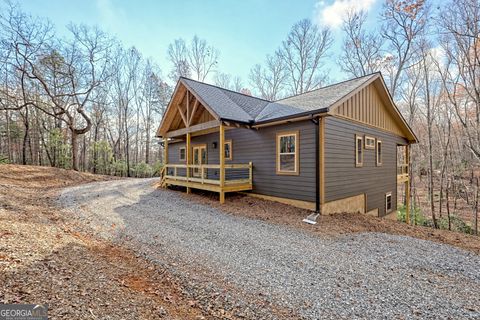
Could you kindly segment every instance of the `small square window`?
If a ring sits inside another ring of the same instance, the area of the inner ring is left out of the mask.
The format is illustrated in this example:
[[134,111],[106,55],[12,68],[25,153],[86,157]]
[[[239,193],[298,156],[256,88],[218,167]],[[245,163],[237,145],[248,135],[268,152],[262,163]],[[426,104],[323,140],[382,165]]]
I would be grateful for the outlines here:
[[184,147],[180,147],[179,150],[179,160],[183,161],[186,160],[186,148]]
[[369,136],[365,136],[365,149],[375,149],[375,138]]
[[385,209],[386,213],[387,213],[391,212],[393,207],[392,198],[392,194],[391,192],[387,192],[385,198]]

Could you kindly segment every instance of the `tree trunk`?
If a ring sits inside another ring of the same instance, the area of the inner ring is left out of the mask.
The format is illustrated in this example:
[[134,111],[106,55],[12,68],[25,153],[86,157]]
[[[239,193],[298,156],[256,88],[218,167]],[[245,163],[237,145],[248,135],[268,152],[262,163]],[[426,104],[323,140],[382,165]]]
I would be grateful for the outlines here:
[[145,153],[145,161],[148,165],[149,164],[150,152],[150,131],[149,133],[150,128],[148,127],[147,126],[146,135]]
[[25,130],[23,138],[22,149],[22,164],[25,165],[27,164],[26,156],[27,154],[27,147],[28,141],[29,127],[28,112],[28,108],[29,107],[25,108],[25,113],[24,120]]
[[448,230],[451,230],[451,225],[450,212],[450,208],[449,191],[449,182],[447,182],[446,191],[445,189],[446,195],[446,206],[448,222]]
[[78,160],[78,136],[74,129],[71,129],[71,138],[72,158],[72,169],[76,171],[79,171]]
[[98,125],[96,125],[94,131],[94,138],[93,157],[93,173],[96,174],[97,172],[97,167],[98,157],[97,153],[98,131]]
[[11,148],[11,140],[10,125],[10,121],[9,114],[8,110],[5,111],[6,119],[6,126],[7,144],[7,152],[8,160],[10,163],[13,162]]
[[476,195],[475,208],[474,213],[475,211],[474,224],[474,234],[477,235],[478,235],[478,214],[479,190],[479,180],[477,176],[476,181]]

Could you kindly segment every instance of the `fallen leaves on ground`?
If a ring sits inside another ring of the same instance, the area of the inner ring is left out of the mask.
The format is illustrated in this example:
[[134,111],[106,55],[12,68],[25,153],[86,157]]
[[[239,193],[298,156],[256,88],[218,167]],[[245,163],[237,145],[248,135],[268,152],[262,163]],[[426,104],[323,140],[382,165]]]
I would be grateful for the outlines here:
[[177,279],[161,268],[143,259],[130,250],[79,232],[73,223],[59,211],[55,204],[57,192],[62,187],[84,183],[112,179],[109,177],[53,168],[12,165],[0,165],[0,303],[47,303],[49,307],[49,319],[83,319],[87,318],[134,319],[203,319],[202,311],[189,299],[182,294],[182,288]]

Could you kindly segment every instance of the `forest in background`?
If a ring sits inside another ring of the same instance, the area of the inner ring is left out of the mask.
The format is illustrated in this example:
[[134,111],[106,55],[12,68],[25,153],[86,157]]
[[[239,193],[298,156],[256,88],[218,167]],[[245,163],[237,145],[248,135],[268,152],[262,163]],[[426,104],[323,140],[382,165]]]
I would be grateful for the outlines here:
[[222,52],[198,36],[188,39],[173,39],[165,54],[170,62],[170,69],[161,71],[152,59],[144,56],[134,47],[127,48],[117,39],[95,27],[83,25],[68,25],[68,36],[62,37],[55,33],[55,28],[48,20],[28,14],[15,2],[0,3],[0,162],[51,166],[111,175],[145,177],[157,175],[162,163],[162,146],[154,135],[179,76],[210,82],[219,86],[271,100],[312,90],[330,83],[325,61],[337,61],[346,79],[381,71],[397,105],[419,138],[419,143],[412,147],[411,158],[413,223],[477,234],[478,225],[480,134],[480,5],[478,0],[448,1],[437,7],[427,0],[385,0],[375,30],[366,28],[367,12],[351,11],[345,16],[342,28],[342,50],[333,53],[334,36],[329,28],[319,26],[308,19],[297,22],[276,49],[261,63],[253,65],[247,80],[218,70]]

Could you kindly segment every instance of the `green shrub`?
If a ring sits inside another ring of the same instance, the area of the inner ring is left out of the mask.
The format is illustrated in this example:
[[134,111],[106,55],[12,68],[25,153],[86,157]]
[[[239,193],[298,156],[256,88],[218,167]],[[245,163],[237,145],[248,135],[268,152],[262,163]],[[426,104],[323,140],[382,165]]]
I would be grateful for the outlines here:
[[9,163],[8,159],[9,158],[5,156],[0,154],[0,164],[7,164]]
[[[104,174],[110,174],[110,170],[112,165],[113,157],[113,153],[108,141],[100,140],[95,143],[90,147],[91,159],[91,167],[96,166],[96,172]],[[96,155],[96,159],[94,159],[94,155]]]
[[[451,230],[460,232],[468,234],[473,234],[473,230],[472,227],[459,217],[455,215],[450,215],[450,218]],[[437,224],[440,229],[448,229],[448,217],[442,217],[437,220]]]
[[135,177],[143,178],[146,177],[151,177],[152,175],[153,170],[151,166],[143,162],[136,164],[132,169],[132,171]]
[[[410,213],[410,221],[417,225],[425,226],[429,224],[429,221],[425,217],[421,211],[419,207],[414,207],[412,211]],[[402,205],[397,208],[397,220],[402,222],[406,222],[406,209],[405,205]]]
[[123,160],[117,160],[119,161],[114,161],[112,162],[110,172],[115,176],[127,176],[127,166],[125,161]]
[[163,167],[163,165],[160,161],[156,161],[152,166],[152,176],[159,176],[161,171]]

